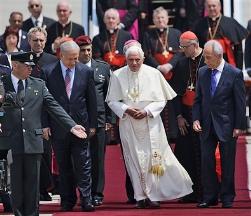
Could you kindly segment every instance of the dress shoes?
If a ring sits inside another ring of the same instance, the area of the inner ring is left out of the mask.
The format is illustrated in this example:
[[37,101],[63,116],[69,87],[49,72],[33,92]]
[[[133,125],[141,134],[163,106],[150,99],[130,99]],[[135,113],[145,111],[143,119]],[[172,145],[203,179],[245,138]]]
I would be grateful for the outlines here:
[[88,202],[83,205],[81,205],[81,210],[85,212],[91,212],[95,211],[95,209],[94,204],[93,206],[91,202]]
[[102,205],[103,201],[103,197],[94,196],[92,199],[92,203],[94,206],[98,206]]
[[209,208],[210,206],[214,206],[218,205],[218,201],[211,201],[209,202],[202,202],[197,205],[198,208]]
[[126,202],[126,204],[136,204],[138,202],[134,199],[128,199]]
[[149,199],[147,199],[145,200],[147,208],[155,209],[156,208],[160,208],[160,202],[158,201],[152,201]]
[[40,193],[40,201],[52,201],[52,197],[50,196],[48,192],[44,193]]
[[73,206],[65,205],[63,206],[61,206],[61,211],[64,212],[71,212],[73,210]]
[[144,200],[140,200],[136,202],[136,208],[141,209],[145,209],[147,207],[145,198]]
[[233,204],[232,202],[223,202],[222,204],[222,208],[232,208]]

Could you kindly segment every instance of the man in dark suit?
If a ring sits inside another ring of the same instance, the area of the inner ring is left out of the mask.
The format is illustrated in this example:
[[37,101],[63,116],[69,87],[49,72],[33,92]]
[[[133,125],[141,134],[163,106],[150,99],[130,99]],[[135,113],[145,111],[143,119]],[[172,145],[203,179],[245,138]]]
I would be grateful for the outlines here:
[[5,98],[2,106],[5,112],[1,122],[1,143],[8,143],[10,149],[8,159],[10,166],[11,188],[11,194],[13,211],[16,216],[39,215],[39,179],[41,155],[43,151],[41,116],[44,107],[50,115],[64,127],[66,131],[70,132],[80,138],[86,138],[85,128],[81,125],[77,125],[64,110],[55,100],[49,92],[42,80],[28,76],[31,74],[31,65],[35,65],[33,61],[34,57],[34,53],[23,53],[17,52],[11,56],[13,70],[11,74],[2,78],[5,90]]
[[[218,194],[221,198],[223,208],[231,208],[233,204],[235,193],[234,177],[235,165],[236,141],[238,137],[245,128],[245,89],[242,71],[225,62],[223,58],[223,50],[219,42],[212,40],[205,44],[203,55],[204,55],[206,66],[202,67],[199,71],[196,92],[196,96],[193,108],[193,129],[200,133],[201,145],[201,165],[203,193],[203,201],[197,206],[200,208],[205,208],[218,204]],[[222,172],[220,188],[215,169],[215,150],[218,142],[219,144]]]
[[[93,78],[93,71],[87,66],[77,62],[79,55],[79,46],[73,41],[67,41],[60,45],[60,60],[43,68],[42,73],[48,88],[51,93],[59,103],[72,118],[77,122],[83,125],[87,130],[87,132],[90,136],[94,134],[97,125],[97,109],[95,88]],[[77,181],[77,185],[80,192],[82,211],[94,211],[94,208],[91,202],[91,162],[89,150],[88,141],[84,142],[71,136],[63,131],[61,127],[55,122],[50,122],[53,147],[59,168],[59,178],[60,186],[61,206],[63,211],[71,211],[76,203],[76,189],[75,178]]]
[[56,10],[58,18],[58,21],[52,24],[48,30],[47,29],[48,34],[46,46],[46,51],[50,53],[55,54],[57,50],[62,42],[62,39],[64,39],[64,37],[69,37],[74,39],[81,35],[84,35],[85,33],[84,27],[70,20],[70,16],[72,12],[72,9],[70,4],[66,1],[60,1],[57,5]]
[[42,12],[42,8],[43,8],[41,0],[29,0],[28,3],[28,9],[31,14],[31,17],[25,20],[23,23],[22,29],[27,32],[32,28],[37,26],[42,28],[47,29],[56,21],[52,19],[44,16],[43,16]]
[[[28,35],[28,41],[31,47],[31,50],[35,53],[36,57],[34,60],[36,64],[32,69],[32,71],[31,76],[39,78],[41,77],[41,69],[44,65],[52,63],[57,61],[58,60],[55,56],[50,54],[43,51],[45,46],[47,35],[47,33],[45,29],[41,27],[34,27],[29,30]],[[51,190],[54,186],[54,185],[51,172],[51,154],[52,156],[51,146],[50,139],[49,141],[50,128],[43,128],[44,136],[44,152],[42,155],[40,174],[40,200],[47,201],[51,201],[51,198],[47,190]]]
[[111,110],[105,102],[105,98],[108,90],[110,75],[110,68],[108,64],[102,61],[92,59],[92,43],[91,39],[87,36],[83,35],[75,39],[75,42],[79,45],[80,49],[79,61],[85,64],[90,67],[94,70],[94,79],[96,91],[97,101],[98,122],[98,126],[95,135],[91,137],[90,141],[90,145],[92,164],[92,201],[95,206],[98,206],[102,204],[104,196],[103,191],[104,191],[105,179],[104,161],[105,159],[106,131],[110,129],[111,125]]

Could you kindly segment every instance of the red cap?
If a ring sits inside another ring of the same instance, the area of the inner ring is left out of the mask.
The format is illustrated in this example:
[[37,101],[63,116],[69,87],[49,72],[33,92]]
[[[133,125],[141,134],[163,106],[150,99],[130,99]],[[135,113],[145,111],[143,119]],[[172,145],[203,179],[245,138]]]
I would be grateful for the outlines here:
[[182,33],[180,37],[180,39],[193,40],[197,40],[198,39],[196,35],[191,31],[187,31],[183,33]]
[[90,37],[86,35],[82,35],[78,37],[75,39],[75,41],[79,46],[90,45],[92,44],[92,41]]

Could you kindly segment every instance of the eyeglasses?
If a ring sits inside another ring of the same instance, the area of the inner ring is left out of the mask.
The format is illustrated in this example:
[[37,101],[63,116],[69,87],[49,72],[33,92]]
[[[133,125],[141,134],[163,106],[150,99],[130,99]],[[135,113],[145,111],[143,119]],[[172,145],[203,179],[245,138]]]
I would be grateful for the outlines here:
[[39,4],[34,4],[32,5],[28,6],[31,8],[36,8],[40,6]]
[[187,45],[180,45],[179,47],[180,49],[184,49],[189,47],[194,44],[192,43],[191,43]]

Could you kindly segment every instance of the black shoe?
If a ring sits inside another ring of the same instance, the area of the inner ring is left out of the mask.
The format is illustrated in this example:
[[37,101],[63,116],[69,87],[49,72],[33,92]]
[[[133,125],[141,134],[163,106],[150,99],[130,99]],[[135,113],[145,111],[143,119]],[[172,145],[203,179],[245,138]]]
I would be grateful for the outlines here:
[[92,198],[92,203],[94,206],[98,206],[102,205],[103,201],[103,197],[95,196]]
[[65,205],[63,206],[61,206],[61,211],[64,212],[71,212],[73,210],[73,206]]
[[146,204],[147,208],[151,208],[152,209],[156,208],[160,208],[160,202],[158,201],[151,201],[150,199],[146,199]]
[[134,199],[128,199],[126,202],[126,204],[136,204],[138,202]]
[[136,208],[141,209],[142,209],[146,208],[146,204],[145,200],[138,200],[140,201],[136,201]]
[[44,193],[41,193],[40,196],[40,201],[52,201],[52,197],[50,196],[48,192]]
[[232,208],[233,204],[232,202],[223,202],[222,204],[222,208]]
[[197,203],[198,201],[197,200],[192,198],[183,197],[179,199],[178,202],[181,203]]
[[86,202],[85,204],[81,205],[81,207],[82,211],[87,212],[91,212],[95,211],[95,207],[93,206],[91,202]]
[[202,202],[197,205],[198,208],[209,208],[210,206],[214,206],[218,205],[218,201],[212,201],[210,202]]

